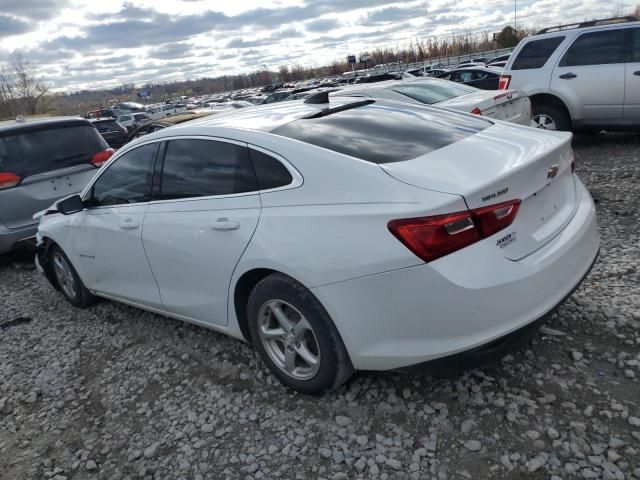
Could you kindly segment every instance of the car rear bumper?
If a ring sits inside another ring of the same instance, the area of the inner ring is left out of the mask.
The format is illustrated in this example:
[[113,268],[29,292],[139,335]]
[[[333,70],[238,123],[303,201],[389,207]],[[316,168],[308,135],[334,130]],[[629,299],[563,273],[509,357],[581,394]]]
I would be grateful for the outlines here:
[[28,241],[33,242],[37,230],[37,224],[27,226],[23,227],[10,229],[1,224],[0,225],[0,254],[5,253],[17,246],[19,243]]
[[585,187],[577,180],[578,207],[572,219],[560,233],[541,248],[518,261],[508,260],[490,238],[430,263],[349,280],[312,289],[334,320],[356,369],[365,370],[389,370],[422,363],[478,348],[519,330],[548,315],[581,283],[597,256],[600,242],[593,202]]

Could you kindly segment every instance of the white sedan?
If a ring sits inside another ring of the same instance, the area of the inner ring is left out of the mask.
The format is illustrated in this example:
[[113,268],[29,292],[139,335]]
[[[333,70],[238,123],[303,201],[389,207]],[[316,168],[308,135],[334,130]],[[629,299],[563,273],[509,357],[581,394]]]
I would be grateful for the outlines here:
[[81,194],[63,200],[39,215],[38,266],[68,301],[83,308],[100,296],[200,325],[252,342],[268,367],[283,383],[302,392],[316,394],[338,387],[356,370],[389,370],[419,365],[457,365],[466,351],[474,366],[490,353],[505,355],[506,347],[534,331],[580,283],[597,256],[599,241],[593,200],[575,173],[569,133],[540,131],[469,115],[398,102],[328,98],[326,91],[302,101],[282,103],[204,118],[150,134],[125,146],[102,168]]
[[532,121],[530,100],[528,96],[517,90],[483,90],[451,81],[434,78],[417,79],[396,81],[392,80],[367,85],[348,87],[333,93],[332,96],[358,96],[367,98],[391,100],[442,107],[489,117],[495,119],[530,126]]

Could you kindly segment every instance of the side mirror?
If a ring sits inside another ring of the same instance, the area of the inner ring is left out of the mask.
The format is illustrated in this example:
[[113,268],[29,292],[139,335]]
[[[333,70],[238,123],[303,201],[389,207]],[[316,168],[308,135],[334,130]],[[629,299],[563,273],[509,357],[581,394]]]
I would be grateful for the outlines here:
[[57,210],[64,215],[68,215],[82,211],[84,208],[84,203],[79,195],[73,195],[57,203]]

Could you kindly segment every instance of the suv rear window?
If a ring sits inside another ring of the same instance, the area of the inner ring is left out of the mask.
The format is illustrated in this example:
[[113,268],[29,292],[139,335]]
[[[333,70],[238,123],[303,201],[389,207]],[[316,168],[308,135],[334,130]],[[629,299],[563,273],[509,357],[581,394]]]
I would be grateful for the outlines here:
[[97,128],[100,133],[104,133],[116,130],[119,131],[121,128],[116,122],[115,120],[106,120],[100,121],[93,122],[94,126]]
[[531,41],[525,44],[511,66],[511,70],[535,69],[543,67],[548,59],[562,42],[565,36],[558,36],[549,38]]
[[377,101],[355,108],[348,108],[321,116],[297,120],[275,129],[272,133],[298,140],[363,160],[379,164],[397,162],[416,158],[461,140],[481,131],[492,125],[489,121],[460,114],[450,113],[416,105],[398,107],[397,104]]
[[107,149],[108,145],[92,125],[66,124],[39,126],[32,128],[11,130],[0,134],[0,171],[6,171],[13,172],[23,177],[85,163],[89,163],[94,153]]

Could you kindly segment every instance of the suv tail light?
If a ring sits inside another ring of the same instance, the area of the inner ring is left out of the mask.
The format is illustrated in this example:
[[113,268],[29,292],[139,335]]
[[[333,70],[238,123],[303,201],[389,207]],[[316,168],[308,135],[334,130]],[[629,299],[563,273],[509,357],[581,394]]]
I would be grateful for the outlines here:
[[115,152],[115,150],[111,148],[95,153],[92,157],[91,164],[98,168],[102,166]]
[[482,114],[481,110],[477,107],[474,107],[471,111],[470,113],[478,115],[482,115]]
[[18,175],[12,172],[0,172],[0,190],[9,188],[17,186],[21,182],[22,178]]
[[393,220],[389,222],[388,227],[391,233],[416,255],[427,263],[454,252],[492,235],[509,226],[515,218],[522,200],[514,200],[462,212],[435,216]]
[[502,90],[508,89],[511,81],[511,75],[506,75],[502,74],[499,80],[499,89]]

